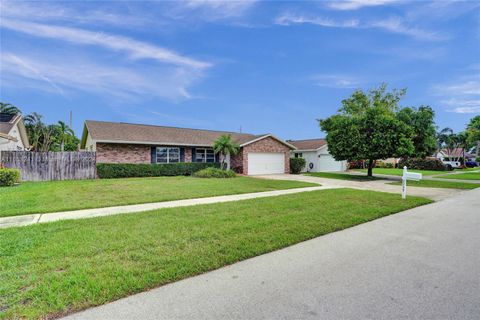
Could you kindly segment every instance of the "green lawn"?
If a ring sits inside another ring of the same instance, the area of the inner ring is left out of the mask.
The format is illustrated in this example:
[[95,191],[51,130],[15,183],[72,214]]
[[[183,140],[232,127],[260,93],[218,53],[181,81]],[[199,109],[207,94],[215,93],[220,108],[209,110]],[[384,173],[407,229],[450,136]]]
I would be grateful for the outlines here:
[[400,195],[348,189],[334,189],[225,203],[165,209],[148,212],[79,220],[69,220],[18,228],[0,229],[0,318],[36,318],[56,316],[115,300],[126,296],[214,269],[328,233],[346,228],[413,207],[429,203],[428,199],[412,197],[402,201]]
[[381,178],[375,177],[369,177],[365,175],[357,174],[338,173],[326,172],[311,172],[309,173],[305,173],[305,175],[307,175],[317,177],[333,179],[345,180],[358,181],[364,181],[381,180]]
[[[480,184],[471,183],[467,183],[448,181],[426,180],[422,180],[420,181],[409,181],[407,182],[407,186],[419,187],[436,188],[442,188],[463,189],[474,189],[480,187]],[[393,182],[389,184],[397,185],[401,185],[401,182]]]
[[[373,171],[373,175],[378,174],[388,175],[401,176],[403,175],[403,169],[393,168],[374,168]],[[428,175],[428,176],[432,175],[436,175],[444,173],[447,173],[447,171],[443,171],[423,170],[409,170],[407,171],[421,173],[424,175]],[[357,169],[355,170],[363,173],[367,173],[367,169]]]
[[314,186],[319,185],[296,181],[269,180],[246,177],[238,177],[230,179],[205,179],[181,176],[181,177],[134,178],[122,179],[80,180],[41,182],[25,182],[15,187],[0,187],[0,217],[38,213],[65,211],[72,210],[144,203],[225,195]]
[[480,172],[467,172],[463,173],[453,174],[443,175],[439,175],[435,176],[435,178],[450,179],[470,180],[480,180]]

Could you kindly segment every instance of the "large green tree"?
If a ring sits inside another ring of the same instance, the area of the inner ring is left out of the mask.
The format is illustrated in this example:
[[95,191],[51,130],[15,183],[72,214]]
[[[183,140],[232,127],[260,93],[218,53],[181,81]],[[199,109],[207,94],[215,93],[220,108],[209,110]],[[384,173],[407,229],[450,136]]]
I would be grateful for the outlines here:
[[468,138],[468,142],[471,144],[476,146],[476,156],[478,157],[480,154],[480,115],[479,115],[472,118],[467,126],[467,130],[466,130]]
[[326,138],[328,145],[329,151],[336,160],[347,160],[351,161],[368,160],[368,176],[372,176],[375,160],[396,157],[411,156],[414,152],[414,145],[413,141],[414,131],[406,122],[401,120],[398,115],[399,102],[406,93],[406,89],[387,91],[386,83],[377,88],[373,89],[368,92],[357,90],[349,98],[342,100],[342,106],[336,114],[326,119],[319,120],[321,129],[327,133]]
[[437,148],[436,133],[435,121],[434,121],[435,113],[431,107],[427,106],[420,106],[417,110],[417,108],[405,107],[398,112],[398,118],[404,122],[412,128],[414,134],[412,139],[414,147],[414,151],[411,155],[412,157],[421,158],[433,155]]

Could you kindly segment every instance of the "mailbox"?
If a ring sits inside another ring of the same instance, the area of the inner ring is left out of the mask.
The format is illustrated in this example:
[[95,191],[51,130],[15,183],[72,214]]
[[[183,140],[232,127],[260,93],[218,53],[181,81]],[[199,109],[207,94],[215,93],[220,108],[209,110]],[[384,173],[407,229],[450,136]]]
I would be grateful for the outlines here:
[[420,173],[408,172],[406,167],[405,165],[403,169],[402,184],[402,198],[405,199],[406,199],[407,189],[407,180],[420,181],[422,178],[422,174]]
[[407,180],[411,180],[418,181],[422,179],[422,175],[421,173],[407,172],[405,173],[404,173],[402,178]]

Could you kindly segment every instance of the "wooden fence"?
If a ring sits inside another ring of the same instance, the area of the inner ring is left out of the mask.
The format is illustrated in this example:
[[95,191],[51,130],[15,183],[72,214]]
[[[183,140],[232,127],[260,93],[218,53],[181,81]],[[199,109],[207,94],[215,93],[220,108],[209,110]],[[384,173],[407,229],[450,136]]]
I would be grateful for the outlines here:
[[21,176],[23,181],[43,181],[58,180],[81,179],[96,179],[96,156],[95,152],[40,152],[18,151],[0,151],[0,161],[5,167],[12,168],[17,168],[21,170]]

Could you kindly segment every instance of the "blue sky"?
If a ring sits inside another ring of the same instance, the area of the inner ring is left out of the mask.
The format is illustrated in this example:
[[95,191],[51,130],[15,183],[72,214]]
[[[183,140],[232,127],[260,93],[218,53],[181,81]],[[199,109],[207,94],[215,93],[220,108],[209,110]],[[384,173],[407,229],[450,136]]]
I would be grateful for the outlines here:
[[116,1],[23,2],[1,0],[1,85],[0,100],[19,106],[26,114],[35,111],[44,115],[46,122],[68,121],[69,110],[73,111],[73,127],[79,136],[85,119],[155,124],[199,128],[262,133],[271,132],[285,139],[313,138],[322,136],[316,120],[336,113],[342,99],[348,96],[357,88],[368,89],[386,81],[392,88],[408,88],[407,96],[401,103],[405,106],[430,105],[436,110],[438,126],[462,130],[469,119],[480,112],[480,6],[478,1],[440,1],[436,2],[383,0],[327,1],[308,2],[214,1],[205,0],[180,2]]

